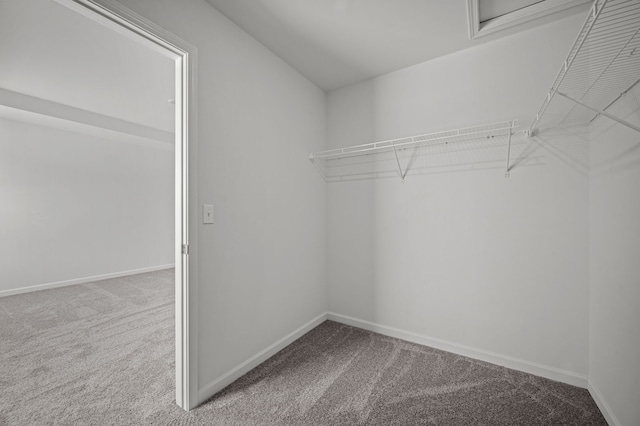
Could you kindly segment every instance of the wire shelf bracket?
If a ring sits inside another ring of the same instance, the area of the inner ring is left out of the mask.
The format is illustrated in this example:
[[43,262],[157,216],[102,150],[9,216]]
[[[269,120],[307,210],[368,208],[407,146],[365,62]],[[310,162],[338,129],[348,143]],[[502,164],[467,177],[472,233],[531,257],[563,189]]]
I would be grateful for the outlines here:
[[401,178],[401,182],[404,183],[406,175],[409,169],[408,165],[404,172],[403,173],[402,167],[399,160],[397,149],[394,142],[393,146],[394,150],[394,154],[397,164],[399,171],[400,176]]
[[509,178],[510,176],[510,161],[511,143],[513,131],[512,133],[513,126],[509,131],[508,138],[508,143],[507,154],[506,165],[505,178]]
[[633,129],[640,132],[640,127],[633,124],[627,121],[617,117],[604,111],[601,111],[588,105],[565,94],[561,92],[556,92],[561,96],[574,102],[577,104],[582,106],[595,112],[599,115],[602,115],[608,118],[617,122]]
[[[545,118],[551,125],[586,124],[601,116],[608,118],[639,132],[640,127],[605,111],[640,82],[640,0],[595,0],[587,17],[564,62],[533,121],[525,133],[529,136],[533,136]],[[548,112],[554,99],[563,99],[562,107],[557,106],[553,113]]]
[[323,151],[309,154],[309,159],[326,181],[339,180],[341,171],[346,167],[357,167],[361,165],[373,165],[374,169],[383,163],[390,166],[391,161],[403,183],[412,166],[416,156],[423,154],[429,149],[440,148],[440,153],[445,152],[451,147],[450,151],[454,150],[453,146],[473,142],[481,142],[485,140],[495,140],[501,136],[507,145],[505,177],[509,177],[511,167],[510,163],[511,143],[514,129],[518,127],[518,120],[509,121],[419,135]]

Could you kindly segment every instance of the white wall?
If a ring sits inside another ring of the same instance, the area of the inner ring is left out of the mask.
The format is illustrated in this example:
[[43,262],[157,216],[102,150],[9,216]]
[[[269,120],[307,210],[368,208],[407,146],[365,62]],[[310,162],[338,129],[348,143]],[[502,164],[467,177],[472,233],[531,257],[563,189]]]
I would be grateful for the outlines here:
[[199,248],[198,299],[199,336],[198,340],[199,388],[206,391],[221,376],[326,310],[325,248],[326,232],[324,183],[307,159],[309,152],[325,149],[325,94],[306,79],[202,0],[177,1],[169,0],[122,0],[121,3],[175,34],[198,48],[198,204],[214,204],[216,224],[212,225],[191,224],[198,227]]
[[[640,392],[640,341],[638,329],[640,322],[640,264],[637,259],[640,252],[640,133],[606,119],[600,118],[595,123],[591,131],[590,160],[591,164],[590,189],[590,341],[589,349],[590,361],[589,373],[592,390],[609,408],[615,419],[610,423],[629,426],[640,424],[640,407],[638,403]],[[636,86],[635,90],[626,95],[608,111],[640,126],[640,87]]]
[[172,133],[174,124],[174,106],[166,101],[175,97],[173,61],[159,53],[85,17],[53,0],[0,0],[0,88],[162,130]]
[[159,142],[139,143],[121,142],[0,118],[0,254],[0,294],[27,287],[64,282],[173,264],[174,228],[173,146]]
[[[503,178],[506,148],[485,150],[481,148],[435,158],[425,174],[409,175],[404,185],[399,178],[333,183],[328,185],[328,271],[330,311],[340,314],[521,361],[520,365],[540,365],[553,376],[585,386],[588,369],[588,148],[582,140],[550,134],[528,140],[519,133],[513,143],[511,179]],[[328,94],[328,143],[331,148],[517,118],[525,128],[532,119],[583,21],[582,14],[503,39],[433,60]]]
[[0,294],[7,295],[30,287],[69,284],[170,265],[174,264],[173,147],[170,143],[152,142],[148,138],[173,142],[174,106],[167,101],[175,96],[174,63],[163,55],[101,25],[54,1],[44,0],[0,0],[0,104],[3,181],[2,203],[3,213],[1,251],[6,254],[1,261]]

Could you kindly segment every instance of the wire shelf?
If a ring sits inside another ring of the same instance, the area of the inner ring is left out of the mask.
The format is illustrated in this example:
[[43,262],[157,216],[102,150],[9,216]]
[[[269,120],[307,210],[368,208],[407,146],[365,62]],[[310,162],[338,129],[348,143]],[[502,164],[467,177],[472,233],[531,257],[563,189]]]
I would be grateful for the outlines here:
[[[342,180],[349,177],[358,176],[363,178],[384,177],[392,175],[399,175],[403,181],[411,169],[417,166],[419,161],[423,166],[429,164],[427,158],[464,151],[475,150],[500,149],[502,158],[507,158],[507,177],[509,169],[509,153],[512,130],[517,127],[517,120],[509,121],[478,126],[445,131],[383,141],[318,152],[310,154],[309,158],[326,181]],[[505,145],[509,145],[505,153]]]
[[581,125],[588,123],[600,116],[604,116],[639,131],[639,127],[607,112],[606,110],[640,82],[640,0],[596,0],[567,57],[553,84],[528,130],[528,134],[532,135],[539,127],[547,127]]

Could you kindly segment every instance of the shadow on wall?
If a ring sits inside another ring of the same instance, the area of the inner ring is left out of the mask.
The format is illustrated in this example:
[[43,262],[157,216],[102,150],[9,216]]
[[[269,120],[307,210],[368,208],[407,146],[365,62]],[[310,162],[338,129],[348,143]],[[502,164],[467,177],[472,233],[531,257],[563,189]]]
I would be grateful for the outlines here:
[[[632,155],[640,149],[640,134],[635,131],[608,118],[597,114],[578,105],[573,104],[568,107],[563,105],[564,109],[570,111],[563,114],[551,112],[545,113],[550,117],[546,121],[560,124],[551,124],[541,127],[537,132],[535,138],[546,150],[582,175],[598,176],[604,174],[615,173],[640,167],[640,160]],[[636,126],[640,126],[640,85],[636,85],[633,89],[623,93],[618,101],[606,108],[606,112],[610,113]],[[609,144],[606,159],[590,164],[589,153],[589,144]],[[621,144],[621,140],[632,141]],[[560,99],[557,103],[569,101]],[[552,103],[550,109],[556,104]]]
[[545,150],[571,168],[583,176],[587,176],[589,172],[589,125],[577,125],[571,126],[539,129],[533,139]]
[[[604,117],[598,117],[592,121],[590,129],[592,143],[601,144],[617,144],[606,151],[611,153],[603,160],[591,164],[591,176],[597,176],[637,169],[640,165],[640,156],[634,154],[640,150],[640,133],[617,123]],[[624,94],[622,98],[608,111],[630,123],[640,126],[640,85],[636,85],[634,89]],[[621,144],[622,139],[629,142]],[[627,134],[631,136],[626,138]]]

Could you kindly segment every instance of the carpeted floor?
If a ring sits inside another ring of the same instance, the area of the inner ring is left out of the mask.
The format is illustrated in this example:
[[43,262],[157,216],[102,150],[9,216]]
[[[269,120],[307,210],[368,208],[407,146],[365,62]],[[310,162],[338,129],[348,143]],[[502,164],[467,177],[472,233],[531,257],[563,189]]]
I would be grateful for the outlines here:
[[173,270],[152,273],[0,299],[0,424],[5,425],[247,425],[404,425],[607,425],[586,390],[559,383],[445,352],[327,321],[190,413],[183,412],[174,404],[173,355]]
[[606,425],[605,420],[586,390],[438,350],[327,321],[230,386],[196,411],[196,417],[213,419],[201,424],[230,425],[468,425]]
[[181,411],[174,405],[174,273],[172,269],[126,277],[0,298],[0,425],[123,425],[144,424],[145,417],[154,414],[159,407],[173,407],[178,415]]

